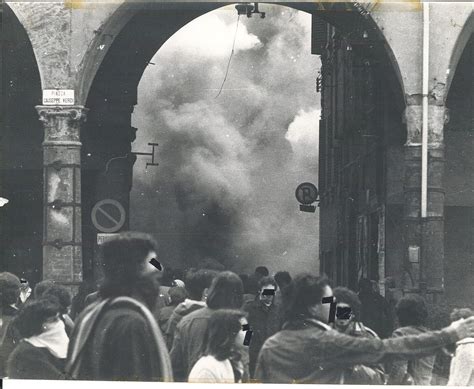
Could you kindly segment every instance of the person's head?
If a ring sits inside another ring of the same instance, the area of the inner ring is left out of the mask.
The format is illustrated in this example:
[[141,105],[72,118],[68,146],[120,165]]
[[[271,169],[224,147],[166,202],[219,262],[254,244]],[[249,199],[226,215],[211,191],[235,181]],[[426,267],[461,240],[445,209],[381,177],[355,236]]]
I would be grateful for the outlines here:
[[210,317],[204,338],[203,347],[204,345],[204,355],[213,355],[217,360],[222,361],[229,358],[238,343],[243,343],[245,333],[242,328],[243,325],[247,323],[244,312],[238,310],[224,309],[220,309],[212,313]]
[[457,320],[469,318],[469,317],[474,316],[474,311],[469,308],[456,308],[451,312],[450,317],[451,321],[457,321]]
[[158,297],[160,272],[156,267],[149,263],[151,259],[157,258],[156,248],[156,244],[153,238],[147,234],[135,232],[125,232],[102,244],[102,250],[104,278],[99,290],[100,294],[103,298],[122,296],[129,296],[138,298],[145,302],[149,307],[153,307]]
[[16,303],[20,295],[21,287],[20,279],[12,273],[6,272],[2,272],[0,275],[0,303],[1,303],[0,307],[6,307]]
[[402,297],[396,306],[396,312],[400,326],[415,326],[424,325],[428,316],[428,311],[426,307],[425,300],[421,296],[417,295],[408,295],[403,297]]
[[59,316],[60,312],[60,306],[56,298],[41,298],[36,300],[28,301],[25,304],[14,319],[14,323],[15,327],[19,332],[22,338],[28,338],[32,336],[39,335],[48,330],[60,320]]
[[286,289],[287,292],[283,295],[285,310],[285,321],[291,321],[296,319],[315,318],[326,323],[329,317],[330,304],[322,304],[323,297],[332,297],[332,290],[326,277],[318,277],[307,273],[303,273],[296,276]]
[[54,284],[44,291],[40,298],[48,299],[52,296],[58,300],[60,308],[60,314],[65,314],[69,312],[70,307],[72,303],[72,298],[70,293],[67,288],[63,286],[58,284]]
[[35,299],[37,299],[41,298],[45,291],[56,284],[55,283],[53,280],[43,280],[35,285],[33,294]]
[[243,274],[239,274],[239,278],[240,278],[243,284],[244,292],[245,293],[250,293],[249,288],[249,275],[247,274],[241,273]]
[[274,278],[277,284],[280,289],[281,290],[290,284],[292,279],[288,271],[278,271],[274,276]]
[[261,278],[269,275],[269,271],[267,267],[265,266],[257,266],[255,270],[255,275],[258,281]]
[[259,299],[262,304],[270,308],[274,300],[274,294],[277,288],[277,284],[274,278],[270,276],[266,276],[261,278],[258,283],[259,289]]
[[213,280],[209,289],[207,300],[207,306],[212,309],[239,309],[243,302],[243,287],[241,279],[234,273],[229,271],[225,271],[218,274]]
[[168,293],[170,297],[171,304],[169,305],[176,306],[185,300],[187,296],[186,291],[184,288],[176,286],[177,287],[171,287],[168,292]]
[[[344,332],[348,327],[352,320],[359,320],[361,303],[356,293],[349,289],[345,287],[337,287],[333,289],[333,295],[336,299],[336,311],[335,326],[339,331]],[[345,315],[337,315],[343,310],[347,310],[350,309],[352,314],[351,316]]]
[[203,299],[203,295],[205,291],[209,288],[213,279],[217,275],[217,271],[206,269],[190,269],[186,274],[185,281],[185,285],[188,295],[190,299],[199,301]]
[[373,294],[373,288],[371,280],[370,280],[366,278],[361,278],[359,281],[359,294],[362,295],[369,295]]

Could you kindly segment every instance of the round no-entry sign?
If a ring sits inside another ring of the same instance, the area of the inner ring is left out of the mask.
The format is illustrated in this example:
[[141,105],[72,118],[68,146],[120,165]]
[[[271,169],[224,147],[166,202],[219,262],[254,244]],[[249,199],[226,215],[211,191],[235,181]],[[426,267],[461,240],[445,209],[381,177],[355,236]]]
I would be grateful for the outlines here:
[[302,204],[306,205],[311,204],[317,200],[318,196],[318,190],[314,184],[307,182],[300,184],[297,188],[295,192],[295,195],[298,201]]
[[125,210],[121,204],[117,201],[112,199],[105,199],[96,203],[92,210],[91,215],[92,221],[97,230],[106,233],[113,233],[118,231],[124,225],[126,216]]

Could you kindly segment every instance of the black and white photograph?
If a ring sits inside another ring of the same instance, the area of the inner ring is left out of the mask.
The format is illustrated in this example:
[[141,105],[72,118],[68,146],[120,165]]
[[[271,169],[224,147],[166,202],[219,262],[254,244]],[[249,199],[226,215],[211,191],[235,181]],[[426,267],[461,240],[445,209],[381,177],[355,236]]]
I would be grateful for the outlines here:
[[155,384],[264,384],[474,386],[474,3],[408,0],[246,2],[171,0],[3,0],[0,9],[1,40],[0,193],[0,378],[5,388],[72,388],[81,381],[92,388]]

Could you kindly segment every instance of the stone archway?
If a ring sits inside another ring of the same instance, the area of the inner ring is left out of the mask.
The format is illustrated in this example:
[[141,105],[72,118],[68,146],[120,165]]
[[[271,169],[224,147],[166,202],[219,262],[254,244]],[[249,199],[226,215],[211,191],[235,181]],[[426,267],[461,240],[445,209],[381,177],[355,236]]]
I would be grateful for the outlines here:
[[[111,24],[110,30],[105,26],[99,33],[90,53],[91,58],[86,59],[85,71],[81,76],[80,85],[84,88],[80,93],[83,99],[87,96],[85,105],[90,109],[87,122],[81,134],[82,147],[82,182],[83,190],[82,215],[84,247],[84,264],[86,272],[92,273],[96,231],[90,220],[90,212],[93,205],[102,198],[112,198],[121,202],[128,209],[133,166],[135,159],[130,153],[136,130],[131,125],[131,116],[136,100],[136,89],[142,74],[152,56],[167,39],[182,26],[197,17],[222,5],[222,3],[200,3],[175,5],[170,2],[167,6],[147,5],[145,9],[139,9],[136,5],[124,4],[119,8],[117,17]],[[339,27],[344,34],[351,34],[352,29],[361,34],[368,30],[369,37],[365,43],[374,46],[374,56],[378,56],[381,62],[380,71],[387,71],[389,83],[397,98],[394,99],[402,110],[404,106],[404,97],[399,68],[393,69],[394,57],[373,20],[353,10],[342,17],[343,9],[327,9],[322,12],[316,5],[284,3],[284,5],[310,12]],[[101,53],[100,46],[108,38],[105,55]],[[110,147],[109,140],[114,138],[114,147]]]

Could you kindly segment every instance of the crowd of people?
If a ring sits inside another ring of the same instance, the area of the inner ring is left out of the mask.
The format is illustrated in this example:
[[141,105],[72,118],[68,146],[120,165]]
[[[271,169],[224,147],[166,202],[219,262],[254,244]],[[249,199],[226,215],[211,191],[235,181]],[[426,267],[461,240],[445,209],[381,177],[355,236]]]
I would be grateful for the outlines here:
[[372,281],[361,279],[358,293],[345,287],[332,288],[327,278],[306,273],[292,276],[285,270],[271,275],[266,267],[258,266],[253,274],[236,274],[231,271],[193,268],[174,274],[170,283],[164,277],[165,272],[149,262],[157,258],[156,243],[149,235],[127,231],[102,245],[103,278],[96,291],[93,285],[83,284],[73,299],[68,288],[51,280],[40,281],[32,291],[27,281],[7,272],[0,273],[0,377],[35,379],[127,380],[177,382],[226,383],[254,382],[275,383],[363,384],[433,384],[433,372],[439,352],[451,357],[448,385],[474,386],[474,313],[468,307],[452,311],[450,325],[438,331],[429,330],[427,323],[429,313],[424,299],[418,295],[401,296],[393,305],[379,294]]

